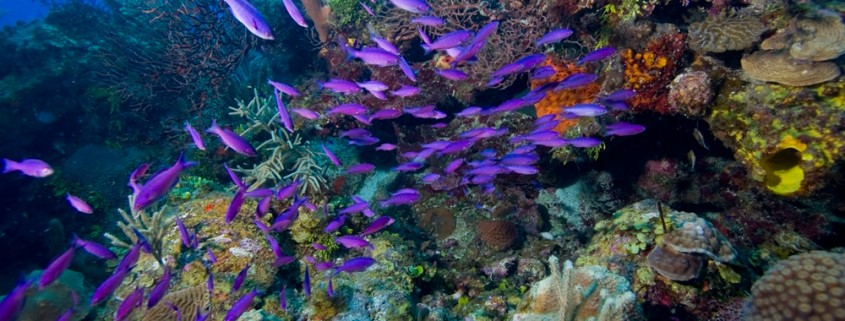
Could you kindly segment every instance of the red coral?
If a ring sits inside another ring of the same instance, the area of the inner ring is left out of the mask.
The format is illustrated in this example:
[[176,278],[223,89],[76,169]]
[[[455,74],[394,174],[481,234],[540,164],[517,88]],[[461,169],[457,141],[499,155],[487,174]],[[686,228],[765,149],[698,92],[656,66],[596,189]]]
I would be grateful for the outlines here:
[[636,89],[637,94],[630,102],[631,111],[640,112],[647,110],[651,110],[662,114],[666,114],[673,110],[668,101],[669,85],[675,77],[677,68],[685,47],[685,35],[680,33],[667,33],[652,39],[642,53],[637,53],[630,49],[622,52],[623,61],[625,69],[626,88]]

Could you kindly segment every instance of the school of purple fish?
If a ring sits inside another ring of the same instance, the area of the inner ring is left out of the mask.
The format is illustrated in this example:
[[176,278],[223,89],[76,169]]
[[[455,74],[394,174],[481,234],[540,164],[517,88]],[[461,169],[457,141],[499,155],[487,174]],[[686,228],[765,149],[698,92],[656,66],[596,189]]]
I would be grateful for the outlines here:
[[[509,128],[478,127],[464,131],[455,138],[421,144],[421,149],[400,154],[408,160],[392,169],[401,172],[416,172],[427,169],[420,179],[422,184],[433,184],[449,175],[462,172],[460,186],[476,185],[485,193],[493,192],[495,177],[507,174],[534,175],[539,173],[536,146],[590,148],[603,144],[598,137],[564,138],[552,130],[562,119],[600,116],[610,112],[628,109],[624,102],[636,95],[632,90],[622,89],[603,96],[594,102],[563,107],[561,115],[548,115],[537,119],[532,130],[525,133],[516,133],[507,140],[515,147],[501,156],[491,149],[478,153],[481,158],[456,157],[440,170],[427,166],[427,159],[463,153],[481,140],[510,134]],[[301,181],[293,181],[276,189],[260,188],[250,190],[233,171],[225,167],[237,189],[225,214],[225,223],[231,223],[239,214],[247,197],[258,199],[254,223],[264,234],[275,257],[274,266],[290,264],[298,259],[283,252],[272,233],[284,232],[297,220],[301,207],[314,212],[319,208],[295,192]],[[421,119],[442,119],[449,116],[434,105],[380,110],[371,113],[368,107],[355,103],[343,103],[327,110],[324,115],[305,108],[288,108],[284,103],[285,95],[293,97],[301,95],[297,88],[268,79],[274,94],[280,122],[289,133],[295,131],[292,115],[312,121],[333,115],[348,116],[367,126],[374,120],[390,120],[406,115]],[[455,30],[433,40],[419,28],[425,54],[438,51],[454,57],[449,69],[435,70],[439,76],[452,81],[463,81],[469,76],[459,68],[463,62],[471,61],[485,46],[489,37],[497,32],[498,21],[491,21],[478,30]],[[118,257],[105,246],[74,236],[72,245],[48,265],[37,280],[22,280],[0,303],[0,321],[12,321],[22,308],[26,291],[32,284],[42,289],[54,282],[71,263],[77,251],[82,250],[100,259],[111,260]],[[198,163],[186,160],[183,153],[173,165],[149,177],[142,185],[139,181],[151,166],[143,163],[129,175],[129,183],[134,195],[133,211],[147,209],[162,199],[178,181],[181,173]],[[369,225],[357,234],[337,235],[333,241],[347,249],[366,249],[372,247],[367,237],[388,227],[396,221],[390,216],[378,216],[370,203],[357,196],[351,196],[351,202],[324,227],[324,233],[336,233],[351,215],[360,214],[373,219]],[[478,117],[513,111],[538,102],[550,91],[566,90],[587,85],[599,78],[595,74],[576,73],[558,82],[545,85],[495,106],[470,106],[453,115],[457,117]],[[410,82],[416,82],[415,73],[393,44],[373,32],[374,47],[353,48],[339,40],[348,57],[372,66],[400,68]],[[343,95],[361,94],[362,90],[379,99],[386,99],[387,94],[404,98],[419,94],[419,88],[406,84],[394,89],[375,79],[360,81],[333,78],[317,83],[320,89]],[[96,288],[88,304],[94,306],[108,300],[131,272],[142,252],[150,253],[150,245],[137,230],[138,240],[121,259],[111,275]],[[149,307],[158,305],[169,289],[172,272],[168,267],[150,290],[139,286],[122,300],[114,314],[114,320],[123,320],[144,303]],[[554,74],[550,67],[538,67],[545,55],[539,53],[525,56],[489,74],[490,87],[515,74],[530,73],[530,79],[544,79]],[[246,0],[224,0],[235,18],[254,35],[266,40],[274,40],[272,29],[256,8]],[[314,266],[315,272],[328,271],[327,294],[333,296],[332,278],[342,272],[351,273],[364,271],[377,262],[371,257],[361,256],[348,259],[339,266],[307,256],[303,260]],[[249,157],[258,155],[250,142],[231,130],[220,126],[213,120],[206,132],[217,136],[222,144],[236,153]],[[443,26],[443,18],[428,15],[433,9],[423,0],[389,0],[396,7],[418,15],[409,22],[424,26]],[[43,178],[55,172],[46,162],[35,159],[16,161],[5,159],[4,173],[16,171],[28,176]],[[414,204],[424,196],[414,188],[401,188],[376,204],[381,208]],[[233,303],[223,320],[232,321],[251,308],[254,298],[261,294],[258,289],[253,289]],[[342,132],[340,137],[347,139],[349,144],[364,146],[377,144],[381,141],[365,128],[356,128]],[[623,122],[605,125],[605,136],[626,136],[639,134],[645,130],[644,126]],[[197,251],[200,236],[178,218],[176,222],[183,247]],[[568,29],[555,29],[533,41],[538,50],[568,38],[573,32]],[[270,212],[270,204],[273,199],[280,201],[291,199],[291,207],[277,214],[269,226],[260,219]],[[615,54],[614,48],[605,47],[586,54],[577,64],[597,62]],[[303,27],[309,26],[292,0],[282,0],[285,9],[296,24]],[[79,213],[92,214],[93,210],[83,199],[67,193],[66,200]],[[194,145],[201,150],[207,150],[201,134],[186,121],[185,129]],[[368,174],[377,168],[374,164],[360,163],[344,168],[346,174]],[[231,291],[236,292],[244,283],[250,266],[248,263],[234,279]],[[306,264],[301,290],[307,298],[311,293],[311,271]],[[345,167],[328,145],[321,145],[324,154],[335,167]],[[395,144],[383,143],[374,148],[379,151],[391,151],[397,148]],[[208,248],[205,257],[208,264],[217,263],[213,251]],[[280,306],[284,311],[288,306],[284,287],[280,296]],[[58,320],[70,320],[74,312],[72,307]],[[326,244],[313,243],[315,250],[327,250]],[[213,291],[213,279],[210,275],[207,282],[208,291]],[[196,320],[205,320],[209,314],[197,313]],[[361,6],[372,15],[372,10],[362,1]],[[177,307],[167,303],[178,314]]]

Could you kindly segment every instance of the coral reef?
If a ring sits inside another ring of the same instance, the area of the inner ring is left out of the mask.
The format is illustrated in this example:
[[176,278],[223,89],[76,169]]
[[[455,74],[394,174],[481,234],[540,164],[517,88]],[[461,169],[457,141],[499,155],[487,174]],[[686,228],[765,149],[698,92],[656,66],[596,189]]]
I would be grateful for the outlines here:
[[707,119],[715,136],[734,151],[734,155],[748,170],[751,179],[760,183],[771,192],[781,195],[792,195],[805,194],[825,184],[828,172],[845,151],[845,140],[840,126],[845,108],[845,82],[829,82],[813,87],[792,87],[773,84],[757,84],[742,88],[738,79],[729,77],[717,98]]
[[775,50],[788,49],[790,57],[797,60],[810,61],[824,61],[834,59],[845,53],[845,25],[838,14],[829,11],[821,10],[806,15],[797,17],[790,26],[778,30],[776,34],[764,40],[759,47],[763,50]]
[[840,69],[834,62],[811,62],[807,63],[796,60],[790,57],[789,53],[782,51],[759,51],[743,57],[741,61],[742,69],[747,76],[755,80],[769,82],[773,82],[790,86],[808,86],[823,83],[837,78],[840,74]]
[[668,101],[669,84],[674,80],[676,69],[681,60],[685,46],[685,36],[674,30],[667,30],[653,36],[643,51],[639,52],[629,48],[621,51],[620,55],[624,68],[625,88],[633,89],[638,93],[629,102],[630,107],[633,112],[652,111],[662,114],[676,113]]
[[748,308],[745,310],[744,319],[749,321],[768,320],[845,320],[845,254],[819,251],[814,251],[793,256],[779,263],[766,272],[752,287],[752,294]]
[[322,44],[329,41],[329,34],[330,26],[329,19],[333,10],[328,6],[323,6],[321,0],[304,0],[302,2],[306,15],[313,21],[315,30],[318,34],[318,38]]
[[617,320],[621,321],[630,320],[644,320],[634,294],[631,290],[630,283],[624,278],[609,271],[605,267],[595,266],[590,266],[574,268],[570,261],[564,262],[562,270],[556,256],[550,256],[549,261],[551,275],[533,285],[528,295],[530,303],[525,312],[514,315],[513,320],[525,321],[538,320],[557,320],[566,321],[587,320],[604,321]]
[[509,221],[501,220],[482,220],[477,223],[476,229],[478,236],[486,245],[495,250],[500,251],[504,251],[513,245],[516,241],[519,235],[519,232],[516,225]]
[[652,250],[647,257],[647,263],[659,273],[671,280],[686,281],[697,277],[704,261],[699,255],[700,254],[720,262],[730,262],[736,257],[736,253],[732,246],[721,233],[714,228],[712,224],[699,217],[683,218],[680,227],[666,234],[663,239],[663,245]]
[[760,37],[763,32],[766,31],[766,26],[755,17],[747,15],[724,15],[711,16],[704,20],[699,22],[694,22],[689,25],[689,44],[690,48],[698,52],[705,53],[719,53],[727,51],[743,50],[752,46]]
[[[87,304],[91,295],[91,289],[85,285],[85,278],[81,273],[67,269],[56,281],[43,289],[38,290],[35,285],[26,291],[26,301],[18,317],[13,320],[24,321],[32,321],[55,320],[71,308],[75,311],[71,320],[78,321],[84,319],[91,307]],[[40,277],[41,271],[33,271],[28,277],[28,279],[34,279]]]
[[[585,103],[592,102],[598,95],[601,86],[596,82],[595,82],[576,88],[548,92],[545,97],[534,105],[536,115],[538,118],[543,116],[552,114],[556,115],[561,113],[563,108],[580,103]],[[575,73],[584,73],[588,72],[586,68],[567,61],[561,58],[549,56],[543,63],[542,66],[551,66],[555,71],[554,75],[545,79],[535,80],[531,80],[530,87],[533,89],[538,88],[546,84],[554,82],[558,82]],[[595,120],[589,118],[584,117],[572,119],[562,119],[558,125],[552,129],[564,135],[570,127],[576,126],[581,122],[591,122]]]

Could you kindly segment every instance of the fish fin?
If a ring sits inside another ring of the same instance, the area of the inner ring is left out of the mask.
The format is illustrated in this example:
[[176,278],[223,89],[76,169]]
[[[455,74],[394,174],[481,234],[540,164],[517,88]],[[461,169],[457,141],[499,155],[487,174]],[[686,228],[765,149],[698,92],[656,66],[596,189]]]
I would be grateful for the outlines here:
[[214,133],[220,130],[220,128],[216,121],[216,119],[212,119],[212,122],[211,127],[206,130],[206,132],[210,133]]
[[7,159],[3,159],[4,163],[4,169],[3,173],[8,173],[12,171],[18,170],[17,166],[19,163],[12,160]]

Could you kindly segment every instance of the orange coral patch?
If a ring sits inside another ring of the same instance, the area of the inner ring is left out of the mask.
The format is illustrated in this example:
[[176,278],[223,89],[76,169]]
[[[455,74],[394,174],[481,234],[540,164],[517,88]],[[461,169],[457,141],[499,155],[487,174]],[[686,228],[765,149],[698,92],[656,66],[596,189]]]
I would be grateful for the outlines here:
[[[544,99],[535,104],[535,110],[538,118],[543,116],[552,114],[559,115],[563,108],[576,104],[592,102],[598,94],[600,87],[599,83],[594,82],[590,84],[576,88],[556,91],[549,91]],[[555,74],[548,78],[540,80],[531,80],[531,89],[537,88],[551,82],[557,82],[561,81],[571,74],[588,72],[588,70],[573,63],[558,59],[548,57],[542,65],[547,66],[551,66],[555,70]],[[570,128],[577,124],[577,119],[564,119],[553,130],[559,133],[563,134]]]

